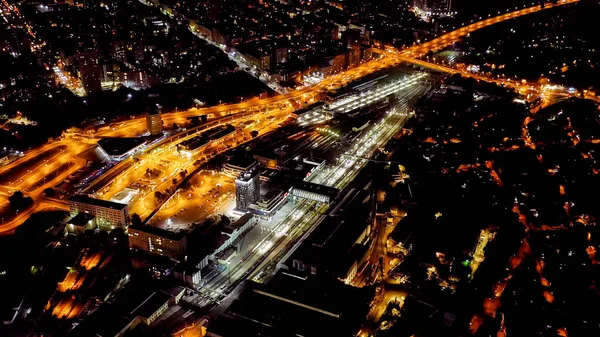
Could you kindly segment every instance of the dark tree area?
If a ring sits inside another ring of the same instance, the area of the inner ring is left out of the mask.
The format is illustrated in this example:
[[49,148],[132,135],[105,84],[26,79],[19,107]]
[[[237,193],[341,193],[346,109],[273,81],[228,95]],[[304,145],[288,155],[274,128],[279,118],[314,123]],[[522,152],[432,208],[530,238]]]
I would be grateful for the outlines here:
[[11,209],[17,211],[21,211],[29,207],[33,204],[33,200],[30,196],[26,196],[20,191],[16,191],[8,198],[10,205]]
[[137,226],[142,225],[142,220],[139,214],[135,213],[134,212],[131,216],[131,224],[135,226]]

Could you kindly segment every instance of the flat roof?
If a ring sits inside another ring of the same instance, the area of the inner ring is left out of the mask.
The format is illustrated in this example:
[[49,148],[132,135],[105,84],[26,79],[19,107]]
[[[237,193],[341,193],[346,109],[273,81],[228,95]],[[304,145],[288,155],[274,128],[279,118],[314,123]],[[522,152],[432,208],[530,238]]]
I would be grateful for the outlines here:
[[131,328],[135,318],[139,316],[144,318],[148,318],[173,298],[181,294],[185,289],[181,287],[176,287],[164,289],[160,289],[145,282],[137,282],[134,284],[129,284],[122,290],[117,293],[115,302],[103,304],[89,316],[85,318],[82,322],[69,332],[69,336],[85,337],[98,336],[113,336],[117,335],[127,328]]
[[234,254],[237,253],[237,249],[236,248],[232,246],[224,250],[217,254],[217,258],[221,260],[226,260]]
[[213,128],[210,129],[202,133],[202,136],[212,140],[213,139],[217,139],[222,137],[234,131],[235,127],[234,126],[230,124],[226,124],[225,126],[220,126]]
[[122,203],[127,203],[133,199],[137,194],[137,191],[131,188],[125,188],[113,196],[110,200],[115,202]]
[[193,137],[178,144],[178,147],[183,147],[189,150],[194,150],[208,143],[210,141],[204,137],[200,135]]
[[148,225],[133,225],[128,228],[131,230],[148,233],[165,238],[177,241],[179,241],[186,237],[187,233],[182,230],[175,232],[167,230],[161,228]]
[[128,205],[120,203],[99,199],[93,198],[85,194],[77,194],[72,196],[69,200],[71,201],[83,203],[111,209],[120,210],[126,209]]
[[172,296],[164,292],[156,291],[151,294],[140,303],[134,310],[129,313],[132,315],[138,315],[145,318],[148,318],[158,311],[159,308],[168,303]]
[[256,151],[258,152],[253,155],[255,159],[256,158],[258,157],[261,158],[271,159],[271,160],[280,158],[283,155],[280,155],[274,152],[276,150],[270,149],[265,149],[267,150],[262,150]]
[[245,169],[251,168],[252,166],[256,164],[256,160],[252,157],[234,156],[224,165],[228,165]]
[[347,274],[351,267],[353,263],[360,260],[366,254],[369,249],[369,246],[361,244],[354,244],[350,250],[344,255],[340,258],[339,263],[333,266],[338,268],[334,270],[338,276],[341,277]]
[[310,172],[314,170],[314,169],[319,166],[312,163],[293,161],[290,162],[285,166],[290,170],[286,172],[288,172],[294,175],[298,178],[300,179],[304,179],[308,176]]
[[339,218],[330,216],[325,218],[323,222],[316,228],[306,240],[311,246],[323,248],[327,246],[330,241],[334,238],[336,234],[341,228],[345,227],[345,221]]
[[[280,272],[266,285],[250,283],[238,301],[234,302],[228,312],[229,316],[237,319],[230,324],[232,329],[217,325],[208,327],[209,331],[214,332],[223,331],[223,336],[237,336],[244,332],[236,329],[240,324],[244,326],[245,334],[258,335],[252,332],[260,331],[262,336],[287,336],[291,335],[314,336],[326,335],[331,336],[348,336],[355,332],[369,309],[368,304],[372,295],[370,289],[355,288],[336,281],[311,278],[301,278],[289,276],[285,273]],[[255,310],[258,306],[262,310]]]
[[208,229],[199,227],[196,227],[190,234],[188,241],[188,261],[196,264],[203,260],[207,256],[212,254],[227,241],[231,237],[227,234],[224,234],[225,226],[221,223],[215,225],[211,225]]
[[271,188],[273,189],[269,189],[265,194],[261,196],[261,200],[259,201],[267,203],[271,201],[273,199],[277,197],[283,193],[285,193],[285,191],[275,188]]
[[312,192],[331,197],[334,197],[338,195],[340,191],[339,189],[323,185],[313,183],[298,179],[293,182],[293,188],[296,189]]
[[267,285],[257,284],[257,288],[264,292],[277,295],[287,299],[296,301],[322,309],[335,314],[340,314],[345,311],[350,310],[343,303],[349,300],[353,296],[347,297],[351,294],[356,295],[366,292],[364,290],[343,284],[335,280],[325,280],[315,277],[310,277],[302,279],[280,272],[275,275]]
[[241,216],[238,220],[223,227],[224,231],[227,231],[227,229],[231,229],[232,231],[239,228],[243,226],[251,220],[254,216],[253,214],[249,213],[245,213],[245,214]]
[[320,107],[324,105],[326,103],[320,102],[316,102],[318,103],[314,103],[304,108],[302,108],[293,112],[294,115],[296,116],[300,116],[308,112]]
[[406,215],[406,216],[402,218],[389,235],[394,241],[399,242],[406,244],[412,235],[419,223],[413,216]]
[[69,332],[68,336],[77,337],[104,336],[114,336],[120,333],[124,329],[131,324],[131,319],[120,314],[118,306],[112,303],[105,303],[96,310],[73,329]]
[[260,171],[258,165],[253,165],[247,170],[240,173],[236,179],[236,181],[249,181],[255,176],[259,175]]
[[104,138],[98,141],[98,145],[108,154],[114,156],[119,156],[124,154],[138,146],[143,144],[147,141],[142,137],[136,138]]
[[132,261],[135,261],[137,265],[152,266],[163,269],[171,269],[179,262],[167,256],[155,254],[149,252],[144,250],[130,250],[129,254],[130,254]]
[[209,141],[221,138],[230,133],[235,132],[235,127],[229,124],[225,125],[212,128],[202,132],[198,135],[191,138],[180,143],[178,147],[184,147],[190,150],[194,150],[208,143]]
[[173,297],[176,297],[180,295],[185,292],[185,288],[180,286],[175,286],[163,290],[163,291]]
[[174,271],[179,272],[184,272],[188,275],[192,275],[198,272],[200,272],[200,269],[193,263],[188,262],[184,262],[179,264],[174,267]]
[[335,206],[332,211],[330,211],[329,215],[334,216],[342,215],[346,209],[351,209],[355,206],[357,206],[357,202],[364,200],[367,195],[364,190],[360,189],[361,190],[354,188],[349,191],[344,196]]
[[75,226],[82,227],[86,226],[93,218],[94,220],[94,216],[90,214],[82,212],[79,212],[79,213],[68,221],[68,224],[71,224]]

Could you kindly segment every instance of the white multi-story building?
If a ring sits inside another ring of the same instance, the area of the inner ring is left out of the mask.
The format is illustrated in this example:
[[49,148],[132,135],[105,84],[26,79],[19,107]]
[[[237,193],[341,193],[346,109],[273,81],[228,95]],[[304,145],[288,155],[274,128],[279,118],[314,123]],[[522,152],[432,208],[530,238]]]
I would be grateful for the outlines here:
[[109,230],[116,228],[116,227],[127,228],[129,221],[128,205],[100,199],[96,199],[84,194],[77,194],[69,199],[69,205],[71,216],[75,216],[79,213],[86,213],[95,217],[95,222],[100,229]]

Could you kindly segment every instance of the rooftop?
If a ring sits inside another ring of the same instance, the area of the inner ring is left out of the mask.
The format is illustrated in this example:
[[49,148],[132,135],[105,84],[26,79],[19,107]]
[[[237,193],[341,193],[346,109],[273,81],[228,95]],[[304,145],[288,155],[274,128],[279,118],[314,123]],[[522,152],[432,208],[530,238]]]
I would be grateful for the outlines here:
[[293,188],[297,189],[316,193],[332,197],[333,198],[339,194],[339,189],[323,185],[313,183],[298,179],[293,183]]
[[227,234],[223,234],[225,227],[222,223],[203,227],[196,227],[190,234],[188,241],[188,245],[189,249],[188,254],[188,261],[194,264],[200,262],[207,256],[215,252],[215,250],[222,246],[224,242],[231,237]]
[[[260,336],[284,336],[288,335],[319,336],[323,335],[350,336],[355,330],[368,309],[369,290],[350,287],[341,283],[312,278],[300,278],[284,273],[279,273],[266,285],[251,283],[238,301],[234,302],[229,311],[232,317],[237,317],[236,321],[226,326],[209,326],[209,332],[220,333],[224,336],[239,336],[242,332],[237,327],[242,326],[246,334],[260,331]],[[262,310],[255,310],[258,306]]]
[[77,194],[72,196],[69,200],[75,202],[83,203],[116,210],[121,210],[125,209],[129,205],[114,202],[100,199],[93,198],[87,195],[83,194]]
[[108,154],[114,156],[119,156],[124,154],[138,146],[143,144],[147,141],[142,137],[137,138],[104,138],[98,141],[99,146]]
[[401,242],[402,244],[406,245],[419,223],[415,221],[410,220],[414,217],[410,217],[406,216],[400,222],[392,231],[388,236],[397,242]]
[[75,216],[68,221],[69,224],[79,227],[83,227],[89,224],[90,221],[94,219],[94,216],[90,214],[81,212]]
[[260,174],[259,168],[257,164],[253,165],[247,170],[241,173],[236,179],[236,181],[245,181],[245,182],[249,181],[254,177]]
[[345,277],[349,267],[353,262],[359,260],[365,253],[365,246],[356,243],[366,229],[368,224],[365,218],[369,212],[363,212],[361,206],[369,207],[361,202],[365,199],[356,196],[361,196],[365,193],[349,193],[348,195],[355,196],[351,201],[347,203],[347,209],[342,213],[336,213],[335,216],[328,215],[314,231],[310,235],[291,257],[291,260],[297,260],[309,265],[319,268],[332,273],[339,277]]
[[316,102],[318,103],[314,103],[304,108],[294,111],[293,114],[297,117],[299,117],[304,114],[315,109],[320,107],[324,105],[324,103],[322,102]]
[[228,159],[227,165],[228,165],[246,170],[247,169],[251,168],[252,166],[256,164],[256,160],[252,157],[234,156],[234,157],[229,160]]
[[137,317],[148,318],[158,311],[162,307],[185,290],[181,287],[175,287],[162,290],[139,282],[135,284],[126,286],[117,296],[116,301],[103,304],[74,329],[71,331],[70,336],[94,337],[101,336],[116,336],[128,329],[132,329],[136,324],[135,320]]
[[133,317],[138,316],[148,318],[158,311],[159,308],[168,303],[173,296],[167,293],[159,291],[155,291],[138,304],[130,313]]
[[187,234],[185,231],[181,230],[175,232],[167,230],[157,227],[146,225],[133,225],[128,228],[131,230],[148,233],[154,235],[158,236],[172,240],[179,241],[185,238]]
[[227,124],[223,126],[218,126],[210,129],[201,133],[201,137],[212,140],[221,138],[222,137],[234,131],[235,127],[231,124]]
[[286,193],[285,192],[279,189],[274,188],[269,190],[268,191],[268,192],[261,196],[260,202],[267,203],[268,203],[275,198],[279,197],[282,193]]
[[288,163],[286,167],[290,171],[286,171],[301,179],[304,179],[310,175],[319,165],[315,163],[311,162],[303,161],[302,162],[293,160]]
[[223,226],[222,233],[230,234],[234,232],[237,229],[243,226],[251,220],[254,216],[254,215],[250,213],[245,213],[247,214],[242,215],[238,220],[227,225]]

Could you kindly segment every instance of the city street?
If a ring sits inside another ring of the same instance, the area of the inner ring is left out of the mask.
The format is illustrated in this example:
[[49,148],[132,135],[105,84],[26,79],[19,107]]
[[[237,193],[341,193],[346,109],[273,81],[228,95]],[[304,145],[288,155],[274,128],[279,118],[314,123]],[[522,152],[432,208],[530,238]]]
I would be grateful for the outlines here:
[[600,184],[600,165],[596,160],[600,129],[600,41],[589,25],[600,13],[600,0],[463,1],[449,0],[368,1],[173,1],[161,0],[45,1],[0,0],[0,167],[0,237],[4,254],[17,256],[0,262],[0,282],[7,291],[0,305],[6,317],[0,336],[299,336],[505,336],[519,333],[528,336],[600,335],[598,273],[597,203],[589,192]]

